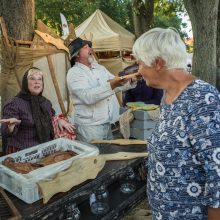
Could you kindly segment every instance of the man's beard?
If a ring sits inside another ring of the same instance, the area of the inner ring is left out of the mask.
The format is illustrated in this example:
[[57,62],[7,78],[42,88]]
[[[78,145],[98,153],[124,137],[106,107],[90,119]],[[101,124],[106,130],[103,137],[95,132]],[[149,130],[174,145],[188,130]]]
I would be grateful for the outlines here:
[[88,61],[90,64],[94,62],[94,59],[92,55],[91,55],[88,57]]

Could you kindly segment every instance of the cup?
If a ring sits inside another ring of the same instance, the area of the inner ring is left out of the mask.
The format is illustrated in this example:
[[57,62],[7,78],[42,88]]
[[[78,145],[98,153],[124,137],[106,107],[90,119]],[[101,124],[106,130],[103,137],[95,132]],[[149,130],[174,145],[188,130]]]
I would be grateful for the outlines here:
[[121,176],[120,181],[120,191],[123,193],[131,193],[135,191],[136,189],[136,176],[132,167],[128,167],[123,175]]
[[81,215],[79,210],[75,203],[73,204],[67,204],[66,209],[66,216],[65,220],[79,220]]
[[95,192],[90,195],[90,204],[91,212],[94,214],[99,215],[106,214],[109,210],[109,205],[108,192],[105,186],[106,185],[101,185]]

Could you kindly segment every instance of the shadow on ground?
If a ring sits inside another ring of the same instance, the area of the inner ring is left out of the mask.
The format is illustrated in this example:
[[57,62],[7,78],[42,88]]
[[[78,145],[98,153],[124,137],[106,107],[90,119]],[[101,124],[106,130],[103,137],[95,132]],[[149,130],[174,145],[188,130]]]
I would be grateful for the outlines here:
[[149,205],[146,200],[144,200],[135,207],[122,218],[122,220],[151,220],[151,211]]

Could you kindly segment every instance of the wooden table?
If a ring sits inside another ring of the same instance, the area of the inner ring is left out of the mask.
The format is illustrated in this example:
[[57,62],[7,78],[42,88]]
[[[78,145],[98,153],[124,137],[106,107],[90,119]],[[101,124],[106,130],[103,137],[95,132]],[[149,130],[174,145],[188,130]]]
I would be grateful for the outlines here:
[[[145,166],[145,159],[139,159],[141,158],[124,161],[110,161],[106,162],[105,166],[102,171],[98,174],[97,178],[93,180],[87,181],[73,188],[69,191],[65,193],[59,193],[52,197],[47,204],[43,204],[42,199],[32,204],[27,204],[21,200],[11,194],[7,192],[7,194],[14,204],[20,213],[23,219],[30,220],[36,219],[47,220],[60,219],[65,220],[66,205],[76,203],[80,211],[81,215],[80,220],[99,219],[110,219],[108,220],[118,219],[122,216],[132,207],[141,200],[146,197],[146,182],[145,178],[140,177],[139,173]],[[110,210],[105,216],[95,215],[90,212],[89,201],[89,196],[97,187],[103,183],[108,186],[109,196]],[[137,174],[136,184],[137,188],[135,192],[130,194],[124,194],[120,192],[118,179],[129,166],[133,168]],[[105,153],[114,153],[123,151],[132,152],[146,152],[146,145],[131,145],[127,146],[111,145],[105,145],[99,147],[100,151],[100,154]]]

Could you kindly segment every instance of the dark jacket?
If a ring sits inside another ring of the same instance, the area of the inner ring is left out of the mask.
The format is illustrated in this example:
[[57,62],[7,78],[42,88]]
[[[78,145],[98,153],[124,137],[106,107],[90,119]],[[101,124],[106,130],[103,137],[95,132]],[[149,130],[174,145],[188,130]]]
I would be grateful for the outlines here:
[[[2,129],[2,136],[3,136],[8,139],[7,140],[7,146],[11,146],[19,149],[20,150],[40,144],[37,134],[37,131],[36,126],[33,119],[32,113],[31,106],[30,102],[23,99],[17,97],[13,97],[6,103],[3,109],[3,118],[11,118],[13,117],[18,119],[21,120],[21,124],[16,126],[15,127],[14,131],[11,133],[8,132],[7,124],[2,124],[1,131]],[[54,116],[55,112],[52,107],[51,101],[47,100],[42,104],[44,107],[48,112],[51,118]]]
[[123,100],[123,105],[125,106],[127,102],[135,102],[140,101],[145,103],[146,104],[153,104],[160,105],[161,99],[163,95],[163,90],[157,89],[147,86],[145,81],[143,80],[139,80],[136,87],[125,92]]

